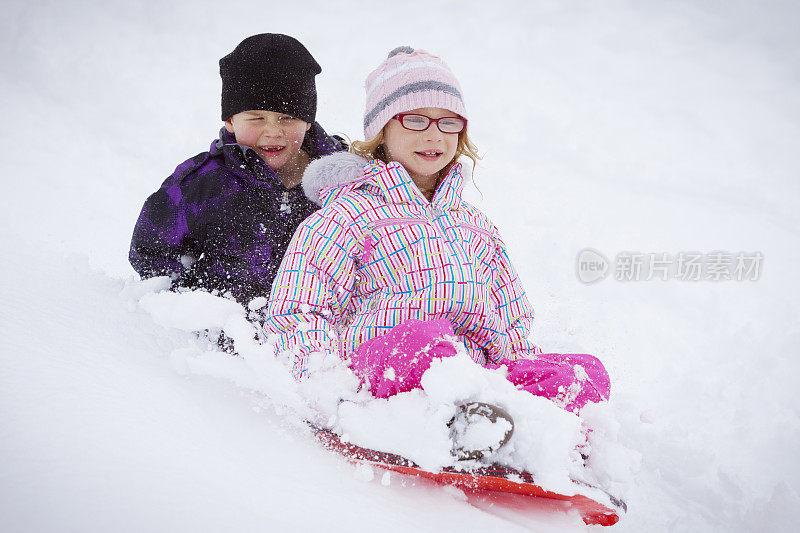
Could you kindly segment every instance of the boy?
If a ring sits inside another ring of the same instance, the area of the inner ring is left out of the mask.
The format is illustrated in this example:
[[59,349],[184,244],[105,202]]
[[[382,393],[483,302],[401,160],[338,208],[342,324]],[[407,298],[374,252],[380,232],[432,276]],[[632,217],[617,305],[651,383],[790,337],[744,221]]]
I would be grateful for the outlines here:
[[175,171],[145,203],[134,230],[129,256],[132,266],[144,278],[167,275],[173,278],[173,287],[202,288],[229,294],[244,305],[257,296],[269,296],[273,278],[296,227],[318,207],[306,198],[299,184],[308,161],[347,148],[340,139],[329,136],[315,120],[316,106],[315,77],[322,69],[303,45],[294,38],[279,34],[259,34],[247,38],[219,62],[222,81],[222,119],[225,124],[210,149],[180,164]]

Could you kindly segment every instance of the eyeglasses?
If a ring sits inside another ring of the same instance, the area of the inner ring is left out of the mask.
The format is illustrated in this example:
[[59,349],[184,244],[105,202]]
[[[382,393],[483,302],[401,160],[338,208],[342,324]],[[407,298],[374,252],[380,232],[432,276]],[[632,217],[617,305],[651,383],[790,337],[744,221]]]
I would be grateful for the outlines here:
[[443,133],[452,133],[454,134],[462,132],[466,127],[467,120],[460,117],[444,117],[436,119],[429,117],[425,115],[417,114],[400,113],[391,118],[398,120],[402,126],[406,129],[414,131],[423,131],[427,130],[431,123],[435,123],[438,129]]

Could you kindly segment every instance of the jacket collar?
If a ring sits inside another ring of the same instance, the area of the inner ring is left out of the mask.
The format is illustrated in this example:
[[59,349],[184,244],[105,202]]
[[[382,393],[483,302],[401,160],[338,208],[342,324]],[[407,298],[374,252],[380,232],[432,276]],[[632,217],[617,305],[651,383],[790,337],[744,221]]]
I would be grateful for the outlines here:
[[435,204],[444,209],[456,209],[460,206],[463,187],[462,164],[457,162],[453,165],[447,175],[443,177],[430,203],[416,185],[404,167],[397,162],[384,163],[378,160],[372,160],[363,171],[367,179],[379,187],[388,201],[392,203],[415,203],[425,206],[429,204]]
[[377,160],[368,160],[349,152],[339,152],[312,162],[305,171],[302,182],[304,191],[308,198],[321,206],[328,205],[343,195],[360,188],[371,189],[387,201],[393,203],[415,203],[424,207],[433,203],[444,209],[458,209],[461,204],[461,195],[464,183],[461,163],[456,163],[441,181],[430,203],[426,199],[402,165],[396,162],[387,164]]

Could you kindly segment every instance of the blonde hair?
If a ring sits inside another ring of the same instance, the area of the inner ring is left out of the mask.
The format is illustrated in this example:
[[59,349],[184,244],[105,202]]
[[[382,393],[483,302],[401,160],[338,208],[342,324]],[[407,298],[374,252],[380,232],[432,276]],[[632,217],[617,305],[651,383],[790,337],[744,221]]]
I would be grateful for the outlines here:
[[[365,141],[353,141],[350,145],[350,151],[362,157],[369,159],[377,159],[386,163],[390,162],[386,154],[383,129],[372,139]],[[473,169],[477,165],[477,161],[482,158],[477,151],[477,147],[468,137],[466,127],[462,132],[458,134],[458,140],[455,154],[453,158],[440,172],[440,176],[445,176],[462,155],[471,159],[473,163]]]

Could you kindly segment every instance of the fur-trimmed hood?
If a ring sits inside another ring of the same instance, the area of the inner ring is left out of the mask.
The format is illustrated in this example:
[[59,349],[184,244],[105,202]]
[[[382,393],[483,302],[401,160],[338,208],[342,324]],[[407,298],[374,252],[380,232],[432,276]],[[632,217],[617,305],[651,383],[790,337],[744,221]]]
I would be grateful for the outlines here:
[[307,166],[302,179],[302,186],[305,194],[311,201],[320,206],[324,204],[332,190],[343,185],[359,183],[365,178],[364,167],[370,163],[367,159],[349,152],[338,152],[313,161]]
[[[376,185],[386,202],[405,202],[414,201],[429,204],[401,164],[397,162],[384,163],[376,160],[368,160],[350,152],[339,152],[319,159],[310,163],[303,175],[302,184],[305,195],[314,203],[323,207],[345,194],[368,184]],[[443,207],[457,207],[461,202],[461,197],[464,181],[461,163],[455,163],[439,185],[432,201]]]

